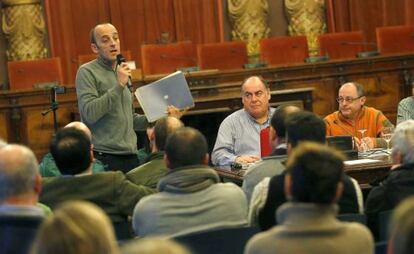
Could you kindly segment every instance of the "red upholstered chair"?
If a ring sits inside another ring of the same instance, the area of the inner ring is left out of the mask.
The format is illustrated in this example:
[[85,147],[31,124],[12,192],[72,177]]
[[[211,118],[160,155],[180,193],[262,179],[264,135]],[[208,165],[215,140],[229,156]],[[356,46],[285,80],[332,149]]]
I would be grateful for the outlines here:
[[330,59],[334,59],[355,58],[358,53],[364,51],[364,44],[363,33],[360,31],[351,32],[331,33],[321,35],[318,37],[319,45],[319,52],[320,56],[329,56]]
[[11,90],[27,88],[33,88],[33,85],[37,83],[58,82],[61,84],[63,83],[62,67],[61,66],[60,58],[56,57],[55,58],[41,59],[37,60],[19,61],[14,61],[8,62],[9,85],[9,89]]
[[376,27],[376,34],[378,51],[382,54],[405,53],[409,52],[414,53],[414,26],[394,26],[390,27]]
[[197,52],[199,64],[200,69],[216,69],[223,70],[234,69],[238,69],[243,68],[244,64],[247,64],[248,61],[246,44],[241,41],[234,41],[230,42],[214,43],[203,44],[199,44],[197,48]]
[[[91,53],[93,54],[86,54],[78,55],[78,64],[79,66],[83,64],[91,61],[97,58],[97,54]],[[127,61],[132,59],[131,56],[131,51],[127,50],[123,51],[121,51],[121,53],[125,58]]]
[[261,157],[264,157],[270,154],[271,154],[272,150],[270,143],[270,136],[269,138],[270,128],[268,127],[263,129],[260,132],[260,143],[261,153]]
[[307,58],[309,53],[308,50],[307,40],[306,36],[294,36],[290,37],[286,36],[284,37],[275,37],[261,40],[260,45],[261,59],[269,65],[276,65],[294,63],[303,63],[305,58]]
[[197,62],[195,50],[195,45],[190,41],[186,41],[182,42],[167,44],[146,44],[141,46],[142,67],[144,75],[161,74],[165,74],[175,72],[177,68],[188,67],[193,67],[197,65]]

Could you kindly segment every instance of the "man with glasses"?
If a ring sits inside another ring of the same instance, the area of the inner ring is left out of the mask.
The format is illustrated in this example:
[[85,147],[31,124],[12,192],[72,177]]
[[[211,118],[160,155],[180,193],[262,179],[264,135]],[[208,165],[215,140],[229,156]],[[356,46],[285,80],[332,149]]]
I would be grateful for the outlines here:
[[248,163],[252,163],[260,159],[260,131],[269,126],[270,119],[275,109],[269,107],[270,91],[265,81],[261,77],[253,76],[246,79],[242,84],[241,93],[243,108],[233,113],[224,119],[220,126],[214,148],[212,152],[212,163],[217,166],[228,166],[235,162],[243,164]]
[[339,110],[325,117],[325,121],[327,128],[327,136],[332,136],[349,135],[354,137],[355,143],[359,150],[362,150],[362,144],[364,143],[368,148],[381,147],[386,147],[386,144],[384,140],[380,138],[382,129],[385,127],[391,127],[392,123],[387,119],[381,111],[371,107],[364,106],[366,100],[365,93],[363,86],[356,82],[350,82],[342,85],[339,90],[337,100],[339,104]]

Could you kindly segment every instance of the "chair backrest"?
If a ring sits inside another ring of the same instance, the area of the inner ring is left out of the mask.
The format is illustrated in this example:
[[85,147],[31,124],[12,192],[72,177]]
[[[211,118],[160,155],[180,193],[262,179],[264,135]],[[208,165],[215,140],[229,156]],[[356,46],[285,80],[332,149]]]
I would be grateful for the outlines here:
[[376,34],[378,51],[382,54],[405,53],[409,52],[414,53],[414,26],[394,26],[390,27],[376,27]]
[[259,232],[259,229],[254,227],[239,227],[235,228],[230,228],[211,231],[191,234],[174,238],[174,240],[188,247],[193,253],[202,254],[212,254],[210,253],[218,254],[239,253],[243,253],[246,244],[249,239],[255,234]]
[[266,128],[265,128],[260,131],[260,139],[261,157],[269,156],[267,155],[271,154],[272,150],[270,142],[269,131],[270,133],[270,128],[268,127]]
[[261,59],[269,65],[277,65],[293,63],[303,63],[305,58],[307,58],[309,54],[307,40],[306,36],[293,36],[291,37],[287,36],[282,37],[276,37],[264,39],[260,40],[260,45]]
[[379,242],[376,242],[375,245],[375,254],[385,254],[387,253],[388,243],[387,241],[383,241]]
[[320,56],[329,56],[330,59],[334,59],[355,58],[358,53],[364,51],[364,46],[363,35],[362,31],[356,31],[354,32],[349,32],[333,33],[323,34],[318,36],[319,46],[319,52]]
[[222,70],[237,69],[241,69],[248,62],[247,53],[246,43],[241,41],[234,41],[230,42],[213,43],[201,44],[197,45],[197,52],[200,69],[217,69]]
[[190,41],[185,41],[181,42],[166,44],[145,44],[141,46],[141,52],[143,75],[161,74],[165,74],[175,72],[177,68],[188,67],[193,67],[197,65],[197,59],[195,51],[195,45]]
[[388,240],[389,229],[389,225],[393,210],[389,210],[387,211],[383,211],[378,214],[378,221],[379,239],[380,241],[384,241]]
[[350,213],[346,214],[341,214],[337,215],[338,220],[345,222],[357,222],[364,225],[367,225],[367,219],[366,215],[362,214],[354,213]]
[[[78,55],[78,66],[80,66],[85,63],[89,62],[97,58],[97,54],[91,53],[93,54],[86,54]],[[129,50],[124,50],[126,51],[121,51],[121,53],[125,58],[128,62],[128,60],[132,60],[131,55],[131,51]]]
[[59,84],[63,84],[63,79],[61,63],[60,58],[56,57],[54,58],[40,59],[36,60],[20,61],[14,61],[8,62],[9,85],[9,89],[11,90],[29,88],[33,88],[33,85],[37,83],[58,82]]
[[0,215],[0,244],[1,248],[0,252],[3,253],[25,254],[29,252],[30,247],[36,235],[38,229],[40,225],[43,220],[43,217],[31,216],[18,216]]

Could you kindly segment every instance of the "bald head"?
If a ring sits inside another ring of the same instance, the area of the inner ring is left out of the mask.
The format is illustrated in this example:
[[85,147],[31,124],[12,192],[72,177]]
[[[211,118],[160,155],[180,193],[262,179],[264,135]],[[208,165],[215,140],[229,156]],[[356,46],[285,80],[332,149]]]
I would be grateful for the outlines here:
[[91,132],[87,126],[83,123],[78,121],[74,121],[66,125],[65,128],[75,128],[82,131],[83,132],[87,135],[90,141],[92,140],[92,136]]
[[0,203],[4,203],[11,199],[15,199],[21,197],[27,197],[32,198],[31,196],[35,195],[37,200],[37,193],[36,192],[41,190],[35,185],[40,183],[35,182],[39,176],[38,163],[36,157],[30,149],[21,145],[7,145],[0,149]]
[[275,134],[280,138],[285,138],[286,131],[285,124],[285,119],[291,114],[295,112],[301,111],[301,108],[298,107],[293,105],[286,105],[286,104],[278,107],[271,119],[271,125],[274,130],[275,130]]
[[155,125],[154,128],[155,142],[156,146],[159,151],[163,151],[164,150],[166,141],[169,135],[170,135],[178,129],[184,126],[184,124],[178,119],[174,117],[166,117],[158,120]]

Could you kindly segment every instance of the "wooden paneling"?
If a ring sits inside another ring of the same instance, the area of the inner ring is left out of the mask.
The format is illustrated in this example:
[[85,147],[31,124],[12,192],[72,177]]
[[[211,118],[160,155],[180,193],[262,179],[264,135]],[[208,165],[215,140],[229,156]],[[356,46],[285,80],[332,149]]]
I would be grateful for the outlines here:
[[196,43],[201,43],[216,42],[220,41],[220,23],[219,25],[220,17],[219,8],[217,0],[205,0],[201,1],[187,0],[174,0],[174,7],[176,27],[177,39],[178,41],[185,40],[190,40]]
[[8,141],[9,132],[7,131],[10,129],[8,125],[9,123],[8,119],[9,119],[7,112],[0,112],[0,123],[3,123],[0,126],[0,138],[4,140],[4,141]]

